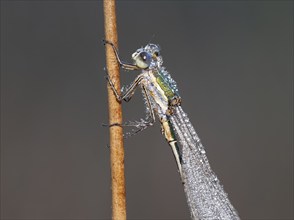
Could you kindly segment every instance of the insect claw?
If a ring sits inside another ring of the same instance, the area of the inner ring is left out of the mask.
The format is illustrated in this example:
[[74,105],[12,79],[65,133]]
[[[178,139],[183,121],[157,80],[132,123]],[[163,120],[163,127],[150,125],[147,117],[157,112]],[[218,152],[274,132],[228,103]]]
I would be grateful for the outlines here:
[[114,44],[109,41],[105,39],[102,39],[102,41],[104,45],[108,44],[112,45]]
[[115,45],[111,42],[107,40],[103,39],[102,42],[103,40],[104,45],[109,44],[112,46],[113,46]]
[[123,125],[119,123],[115,123],[109,124],[102,123],[102,126],[105,127],[110,127],[117,126],[122,127]]

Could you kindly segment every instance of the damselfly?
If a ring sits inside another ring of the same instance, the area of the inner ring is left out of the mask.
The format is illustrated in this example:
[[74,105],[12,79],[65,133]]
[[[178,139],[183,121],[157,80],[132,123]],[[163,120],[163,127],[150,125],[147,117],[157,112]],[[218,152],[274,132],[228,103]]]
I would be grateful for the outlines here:
[[[158,117],[162,128],[162,133],[170,146],[174,155],[181,178],[184,184],[184,188],[193,220],[194,219],[239,219],[238,215],[234,208],[231,204],[218,179],[210,167],[204,148],[187,115],[182,109],[181,104],[181,98],[176,83],[171,77],[163,65],[163,60],[160,51],[159,45],[149,43],[144,47],[137,49],[132,55],[133,63],[126,63],[120,59],[117,48],[110,41],[104,41],[105,44],[109,44],[113,49],[116,55],[117,60],[122,68],[128,70],[140,70],[141,72],[131,84],[127,88],[122,90],[122,95],[119,94],[109,76],[106,77],[118,101],[124,101],[128,102],[132,97],[137,87],[141,87],[147,110],[147,115],[145,120],[124,124],[127,126],[134,126],[138,128],[135,132],[142,131],[155,122],[156,116]],[[117,125],[122,126],[118,124],[113,124],[110,126]]]

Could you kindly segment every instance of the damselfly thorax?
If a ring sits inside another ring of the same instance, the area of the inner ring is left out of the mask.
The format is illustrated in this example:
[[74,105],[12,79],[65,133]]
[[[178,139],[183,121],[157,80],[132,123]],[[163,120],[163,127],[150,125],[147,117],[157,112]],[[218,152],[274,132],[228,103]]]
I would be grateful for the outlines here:
[[167,119],[167,116],[173,114],[174,107],[179,106],[181,103],[181,99],[179,95],[173,91],[173,90],[169,84],[165,80],[158,69],[150,69],[148,70],[143,70],[141,74],[143,78],[140,84],[144,87],[146,88],[146,92],[147,94],[150,98],[152,108],[155,109],[158,115],[159,119]]

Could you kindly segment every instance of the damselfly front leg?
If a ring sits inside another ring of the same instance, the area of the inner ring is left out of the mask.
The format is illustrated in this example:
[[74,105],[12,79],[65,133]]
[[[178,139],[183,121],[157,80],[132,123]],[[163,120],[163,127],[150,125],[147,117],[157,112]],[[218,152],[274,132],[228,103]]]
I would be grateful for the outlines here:
[[132,64],[122,61],[121,60],[119,57],[118,50],[112,42],[105,40],[103,40],[104,45],[109,44],[113,49],[116,56],[118,62],[123,69],[130,70],[138,70],[141,69],[137,66],[133,64]]

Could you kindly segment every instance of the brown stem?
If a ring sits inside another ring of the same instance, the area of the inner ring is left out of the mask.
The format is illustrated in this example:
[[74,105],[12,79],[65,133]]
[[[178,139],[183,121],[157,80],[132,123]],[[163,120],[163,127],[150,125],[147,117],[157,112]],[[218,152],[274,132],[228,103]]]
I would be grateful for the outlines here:
[[[122,127],[118,126],[110,126],[110,154],[111,168],[112,190],[112,220],[126,220],[126,204],[125,187],[124,164],[123,132]],[[117,36],[116,19],[115,6],[115,0],[104,0],[104,15],[105,35],[105,39],[111,42],[116,46],[118,41]],[[112,48],[108,45],[106,45],[106,59],[107,69],[111,79],[114,83],[115,88],[120,92],[119,66],[116,58]],[[108,84],[108,94],[109,116],[109,124],[117,123],[120,124],[122,123],[122,113],[121,106],[119,102],[117,102],[116,98],[110,86]]]

